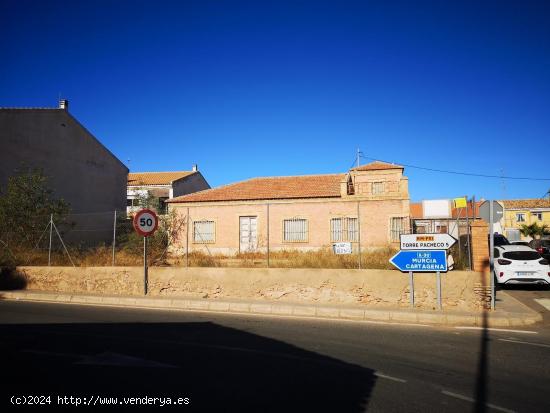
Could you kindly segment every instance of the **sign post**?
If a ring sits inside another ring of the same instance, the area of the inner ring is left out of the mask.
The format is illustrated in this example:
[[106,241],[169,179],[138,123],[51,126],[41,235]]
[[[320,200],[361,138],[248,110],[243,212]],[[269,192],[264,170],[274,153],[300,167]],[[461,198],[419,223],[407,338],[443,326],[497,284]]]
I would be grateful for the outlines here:
[[144,265],[144,295],[147,295],[148,289],[148,273],[147,252],[147,248],[148,244],[147,241],[147,237],[143,237],[144,245],[143,261]]
[[414,308],[414,276],[412,271],[409,271],[409,275],[410,293],[410,299],[411,307]]
[[441,276],[440,271],[437,271],[436,276],[437,297],[438,305],[438,309],[442,310],[442,305],[441,286]]
[[480,205],[479,210],[480,217],[484,220],[489,223],[489,253],[490,275],[491,301],[491,309],[495,310],[495,290],[494,267],[494,223],[499,222],[503,215],[503,207],[498,202],[496,203],[492,200],[486,201]]
[[495,296],[494,273],[494,229],[493,225],[494,217],[494,202],[492,199],[490,202],[490,221],[489,225],[490,239],[489,249],[490,249],[489,253],[490,259],[490,275],[491,297],[491,310],[495,310]]
[[148,285],[148,276],[147,253],[148,242],[147,241],[147,237],[151,236],[157,230],[158,226],[158,217],[155,212],[149,209],[142,209],[134,216],[133,223],[134,228],[138,234],[144,237],[144,253],[143,257],[144,261],[144,295],[147,295]]

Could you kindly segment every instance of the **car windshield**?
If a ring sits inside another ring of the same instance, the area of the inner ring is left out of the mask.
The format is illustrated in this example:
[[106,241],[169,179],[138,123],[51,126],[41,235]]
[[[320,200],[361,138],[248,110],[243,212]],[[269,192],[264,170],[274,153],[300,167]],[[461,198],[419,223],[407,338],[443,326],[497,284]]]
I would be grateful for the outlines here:
[[550,247],[550,240],[542,240],[541,245],[545,247]]
[[504,252],[503,257],[508,259],[515,260],[536,260],[541,258],[539,254],[537,252],[533,251],[514,251],[510,252]]
[[506,245],[510,245],[510,243],[506,237],[502,236],[495,236],[494,239],[494,245],[497,246]]

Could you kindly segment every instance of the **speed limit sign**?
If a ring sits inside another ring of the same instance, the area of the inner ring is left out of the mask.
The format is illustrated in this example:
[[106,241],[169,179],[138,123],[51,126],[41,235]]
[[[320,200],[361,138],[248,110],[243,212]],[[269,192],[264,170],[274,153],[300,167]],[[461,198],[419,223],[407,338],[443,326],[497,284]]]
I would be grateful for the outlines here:
[[147,237],[151,235],[157,230],[158,224],[158,217],[155,212],[149,209],[142,209],[135,215],[133,221],[133,225],[135,229],[138,233],[144,237]]

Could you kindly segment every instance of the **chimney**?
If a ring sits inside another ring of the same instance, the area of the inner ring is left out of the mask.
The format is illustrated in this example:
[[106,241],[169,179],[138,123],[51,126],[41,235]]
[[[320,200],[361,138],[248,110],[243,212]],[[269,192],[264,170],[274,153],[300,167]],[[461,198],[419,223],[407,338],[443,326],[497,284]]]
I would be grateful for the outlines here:
[[68,111],[69,103],[69,101],[65,99],[60,99],[59,102],[59,109],[62,109]]
[[198,165],[196,164],[195,163],[192,167],[192,171],[195,172],[199,171],[198,170]]

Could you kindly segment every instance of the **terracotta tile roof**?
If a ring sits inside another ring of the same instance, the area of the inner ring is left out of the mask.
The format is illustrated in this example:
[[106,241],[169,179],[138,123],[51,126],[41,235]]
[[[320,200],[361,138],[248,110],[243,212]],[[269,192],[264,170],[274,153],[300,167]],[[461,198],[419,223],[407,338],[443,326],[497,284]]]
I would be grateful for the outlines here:
[[168,202],[174,203],[195,202],[230,201],[285,199],[340,197],[340,182],[345,179],[346,174],[333,174],[329,175],[314,175],[296,176],[255,178],[240,182],[198,192],[170,199]]
[[128,173],[128,186],[151,185],[168,185],[172,182],[179,179],[186,177],[194,173],[194,171],[176,171],[172,172],[144,172]]
[[395,169],[404,169],[404,167],[400,165],[394,164],[379,161],[375,161],[368,164],[362,165],[358,167],[352,168],[352,170],[359,171],[384,170]]
[[550,199],[538,199],[529,199],[507,200],[500,200],[499,202],[503,205],[505,209],[522,209],[545,208],[550,208]]

